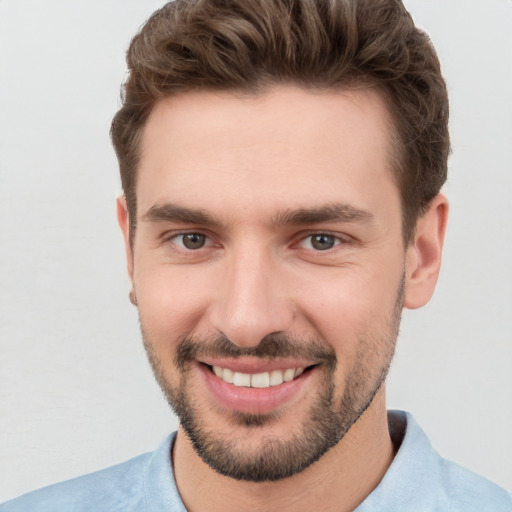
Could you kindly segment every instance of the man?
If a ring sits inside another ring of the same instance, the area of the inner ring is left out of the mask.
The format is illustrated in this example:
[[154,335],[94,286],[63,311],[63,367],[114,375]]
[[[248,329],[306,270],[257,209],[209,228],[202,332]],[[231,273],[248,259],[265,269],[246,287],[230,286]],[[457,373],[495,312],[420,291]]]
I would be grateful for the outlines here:
[[425,35],[416,29],[399,1],[177,1],[156,12],[132,42],[128,55],[129,76],[123,105],[112,124],[112,136],[119,160],[125,196],[118,201],[118,217],[125,240],[128,270],[133,286],[129,299],[138,307],[145,346],[156,377],[179,418],[181,428],[156,451],[101,472],[32,493],[3,505],[2,510],[359,510],[512,510],[510,494],[438,456],[410,414],[386,411],[384,383],[394,350],[402,308],[420,308],[431,298],[439,272],[448,205],[441,193],[449,150],[447,97],[437,58]]

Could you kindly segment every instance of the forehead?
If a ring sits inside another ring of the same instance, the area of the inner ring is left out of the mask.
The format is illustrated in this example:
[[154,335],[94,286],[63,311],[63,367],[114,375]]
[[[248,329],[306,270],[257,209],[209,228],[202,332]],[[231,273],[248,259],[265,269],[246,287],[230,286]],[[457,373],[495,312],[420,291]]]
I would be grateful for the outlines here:
[[305,90],[291,86],[273,87],[263,94],[251,95],[206,91],[186,93],[161,100],[154,108],[143,131],[137,191],[138,210],[141,215],[156,204],[170,202],[198,208],[221,208],[229,202],[233,208],[279,209],[307,207],[320,202],[329,203],[341,201],[363,207],[372,195],[382,195],[387,187],[394,197],[397,192],[390,164],[392,152],[390,115],[380,95],[372,90],[346,91]]

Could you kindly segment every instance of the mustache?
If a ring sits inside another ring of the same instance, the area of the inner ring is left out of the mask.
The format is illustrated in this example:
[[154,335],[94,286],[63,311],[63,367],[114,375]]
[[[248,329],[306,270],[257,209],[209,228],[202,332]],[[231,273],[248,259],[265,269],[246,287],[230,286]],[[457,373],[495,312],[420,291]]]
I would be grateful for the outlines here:
[[334,349],[318,339],[300,339],[284,334],[271,334],[264,337],[256,347],[241,347],[235,344],[224,335],[220,335],[210,340],[202,340],[192,335],[185,336],[179,344],[175,356],[175,363],[180,369],[184,369],[189,362],[204,357],[234,358],[253,357],[265,360],[280,358],[293,358],[311,360],[318,364],[324,364],[334,368],[336,364],[336,355]]

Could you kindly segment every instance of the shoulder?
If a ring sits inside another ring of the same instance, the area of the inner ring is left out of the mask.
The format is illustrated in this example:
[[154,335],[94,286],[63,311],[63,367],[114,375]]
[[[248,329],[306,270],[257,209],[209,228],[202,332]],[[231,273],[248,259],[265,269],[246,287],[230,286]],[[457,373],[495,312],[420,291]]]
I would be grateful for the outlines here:
[[388,512],[408,511],[423,512],[512,512],[512,495],[508,492],[486,479],[456,464],[441,457],[432,447],[426,435],[414,419],[411,414],[401,411],[388,411],[388,420],[393,441],[398,448],[395,458],[381,482],[357,510],[357,512],[372,512],[376,510]]
[[133,512],[141,510],[184,510],[175,486],[170,457],[170,450],[176,434],[170,434],[154,452],[144,454],[117,465],[89,474],[31,492],[0,505],[0,512]]
[[415,462],[408,460],[409,469],[413,470],[415,464],[419,479],[419,483],[424,493],[425,500],[436,504],[431,510],[455,512],[512,512],[512,497],[509,492],[481,476],[457,464],[442,457],[432,447],[426,435],[409,412],[403,414],[406,421],[406,431],[403,443],[405,448],[405,454]]
[[439,463],[439,474],[440,488],[443,494],[443,500],[451,505],[450,510],[465,512],[512,512],[512,494],[485,478],[453,462],[440,458]]
[[77,512],[94,510],[99,511],[135,510],[139,501],[144,498],[144,469],[147,464],[151,454],[144,454],[125,462],[99,471],[40,489],[23,495],[5,503],[0,508],[0,512],[54,512],[58,511]]

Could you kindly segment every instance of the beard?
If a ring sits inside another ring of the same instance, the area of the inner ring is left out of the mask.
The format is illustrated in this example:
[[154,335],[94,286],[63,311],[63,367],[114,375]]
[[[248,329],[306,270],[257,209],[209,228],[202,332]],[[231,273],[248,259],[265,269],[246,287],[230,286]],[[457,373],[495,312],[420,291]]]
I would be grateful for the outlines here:
[[[358,341],[355,359],[344,380],[344,390],[341,397],[336,397],[336,373],[337,363],[335,350],[323,339],[299,339],[286,335],[268,335],[255,347],[239,347],[223,336],[210,340],[201,340],[191,336],[183,337],[178,346],[174,360],[175,371],[179,372],[180,380],[177,386],[171,385],[165,374],[165,367],[169,365],[158,357],[153,348],[153,344],[141,323],[141,327],[145,348],[156,379],[196,452],[206,464],[220,474],[238,480],[254,482],[274,481],[289,477],[306,469],[339,442],[367,409],[386,379],[394,353],[402,311],[405,280],[403,275],[393,310],[388,316],[385,334],[361,336]],[[264,428],[279,422],[280,413],[251,414],[234,411],[222,411],[228,425],[223,431],[208,429],[204,417],[209,411],[201,412],[194,402],[194,396],[201,396],[201,390],[194,391],[194,385],[190,381],[190,368],[195,360],[206,357],[221,357],[238,358],[247,356],[268,360],[276,358],[300,358],[318,362],[317,371],[321,372],[320,384],[313,398],[309,411],[298,432],[285,439],[280,436],[267,434]],[[259,435],[260,439],[257,450],[251,451],[243,448],[231,437],[239,429],[244,429],[243,436]]]

